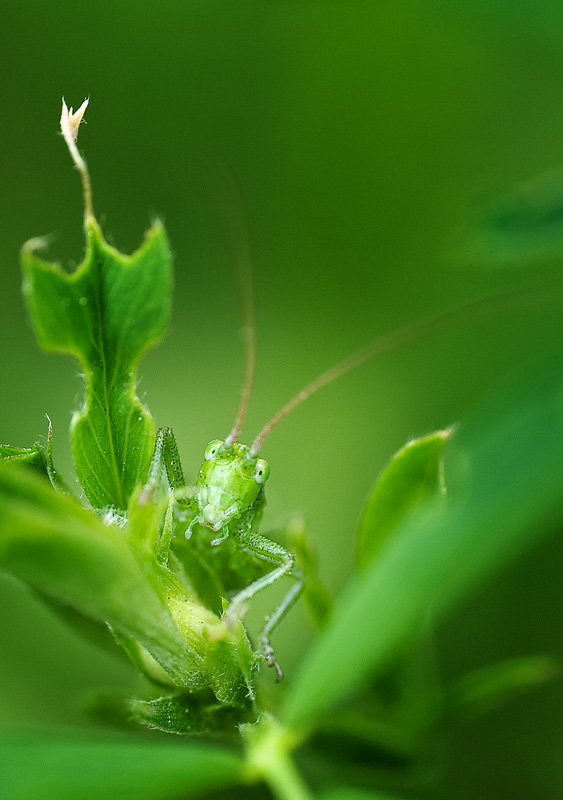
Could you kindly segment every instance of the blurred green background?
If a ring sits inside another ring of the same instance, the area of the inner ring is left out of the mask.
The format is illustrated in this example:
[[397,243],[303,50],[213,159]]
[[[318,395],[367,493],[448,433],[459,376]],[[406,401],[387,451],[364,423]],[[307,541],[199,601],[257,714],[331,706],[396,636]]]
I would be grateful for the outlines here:
[[[276,410],[314,376],[378,335],[405,323],[523,280],[547,286],[563,262],[563,169],[563,8],[558,2],[372,2],[166,1],[157,5],[102,0],[95,5],[4,0],[0,37],[2,310],[0,316],[0,441],[24,447],[46,433],[45,412],[53,419],[56,463],[66,476],[72,475],[67,433],[70,414],[82,397],[77,364],[38,351],[21,301],[18,250],[26,238],[51,233],[49,257],[76,264],[83,253],[80,185],[57,129],[62,95],[75,109],[87,95],[91,100],[79,141],[92,173],[95,210],[110,241],[125,252],[135,249],[154,216],[164,218],[175,255],[176,291],[172,326],[165,341],[142,362],[140,392],[159,424],[174,427],[187,473],[193,477],[207,441],[227,434],[236,412],[242,372],[240,318],[224,224],[208,197],[214,168],[232,170],[240,183],[254,254],[259,329],[256,386],[245,430],[249,440]],[[506,376],[553,348],[563,349],[561,306],[532,303],[517,316],[503,310],[391,354],[324,390],[284,421],[263,447],[271,468],[265,529],[279,527],[294,513],[304,513],[320,552],[323,578],[336,590],[351,570],[357,520],[366,495],[385,462],[407,439],[463,420],[472,404]],[[135,679],[126,667],[75,637],[20,586],[3,577],[0,583],[0,725],[7,729],[88,725],[76,706],[97,689],[128,687]],[[445,745],[445,770],[439,781],[447,798],[560,798],[563,794],[563,687],[560,680],[458,729]],[[501,657],[548,652],[563,658],[561,570],[563,546],[556,534],[470,602],[439,632],[436,657],[446,680]],[[298,608],[276,634],[279,655],[289,678],[313,632]]]

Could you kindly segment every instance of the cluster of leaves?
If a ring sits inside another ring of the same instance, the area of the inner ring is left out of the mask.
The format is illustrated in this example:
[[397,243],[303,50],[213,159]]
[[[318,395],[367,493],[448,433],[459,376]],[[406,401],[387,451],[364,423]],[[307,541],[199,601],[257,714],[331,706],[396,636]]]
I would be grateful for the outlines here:
[[[79,359],[86,382],[85,404],[71,419],[71,441],[76,471],[91,508],[85,508],[66,488],[52,465],[51,438],[28,449],[4,446],[0,453],[0,567],[29,585],[70,622],[119,646],[147,679],[147,695],[129,700],[125,714],[146,726],[181,735],[206,735],[206,743],[189,741],[178,747],[162,738],[119,739],[10,737],[0,741],[0,793],[11,800],[90,797],[94,784],[96,797],[192,797],[215,789],[266,781],[276,797],[298,800],[313,797],[290,757],[297,746],[310,755],[321,798],[380,798],[392,796],[338,785],[352,776],[363,785],[381,785],[389,762],[407,782],[428,734],[452,715],[548,677],[552,665],[545,658],[523,659],[493,667],[442,690],[423,664],[430,610],[434,622],[450,612],[465,595],[539,538],[561,510],[563,427],[561,372],[548,362],[483,405],[449,444],[452,478],[445,496],[442,459],[452,431],[441,431],[411,443],[398,453],[378,480],[364,512],[357,540],[357,569],[322,621],[320,632],[283,697],[265,699],[258,680],[257,659],[242,623],[228,626],[187,578],[179,555],[170,555],[166,521],[174,511],[167,487],[146,491],[155,437],[154,421],[135,393],[137,362],[163,334],[169,318],[172,278],[165,230],[155,225],[138,251],[126,258],[106,244],[94,218],[88,218],[85,262],[71,274],[23,249],[24,292],[39,343],[46,349],[67,352]],[[296,529],[293,544],[307,577],[310,605],[326,606],[303,532]]]

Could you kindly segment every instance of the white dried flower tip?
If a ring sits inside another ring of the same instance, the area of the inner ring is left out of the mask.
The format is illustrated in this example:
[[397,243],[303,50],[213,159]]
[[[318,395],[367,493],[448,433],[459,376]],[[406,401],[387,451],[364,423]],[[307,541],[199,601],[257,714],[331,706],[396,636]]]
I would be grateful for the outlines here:
[[60,122],[61,130],[66,139],[68,136],[74,142],[76,142],[78,134],[79,127],[89,102],[89,98],[85,99],[81,106],[74,112],[71,106],[70,110],[69,110],[63,97],[62,113]]
[[80,174],[83,188],[85,220],[87,221],[93,217],[91,185],[87,165],[78,150],[76,143],[79,127],[89,103],[89,99],[86,99],[75,113],[71,107],[69,111],[63,97],[62,111],[60,123],[61,131],[71,156]]

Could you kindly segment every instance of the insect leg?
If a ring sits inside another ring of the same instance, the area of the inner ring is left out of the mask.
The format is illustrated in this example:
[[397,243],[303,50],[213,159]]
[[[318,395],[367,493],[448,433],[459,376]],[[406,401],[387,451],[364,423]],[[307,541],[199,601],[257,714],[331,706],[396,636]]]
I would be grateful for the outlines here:
[[240,615],[244,606],[249,601],[260,591],[273,584],[286,575],[298,581],[286,594],[279,605],[268,618],[265,627],[259,636],[265,660],[267,664],[276,670],[278,683],[282,678],[283,674],[275,658],[273,648],[270,643],[269,635],[289,610],[300,595],[304,585],[301,572],[295,570],[295,556],[283,546],[251,530],[242,530],[234,531],[235,538],[247,549],[264,558],[279,564],[276,568],[259,578],[237,594],[231,602],[227,615]]
[[[158,462],[155,468],[160,476],[163,468],[165,469],[168,483],[174,494],[174,498],[180,506],[193,512],[197,507],[196,496],[198,487],[194,485],[188,486],[185,481],[177,444],[171,428],[160,428],[157,435],[153,462]],[[189,528],[190,532],[194,521],[193,519]]]
[[[139,495],[138,501],[141,506],[153,502],[159,502],[158,498],[162,498],[164,492],[168,494],[167,510],[165,515],[164,522],[156,548],[157,556],[162,563],[167,563],[170,544],[174,531],[174,511],[177,501],[187,510],[191,510],[193,503],[192,490],[185,487],[185,483],[177,445],[173,432],[170,428],[160,428],[157,433],[153,457],[149,469],[146,482]],[[163,476],[165,471],[168,485],[164,487]]]
[[163,470],[165,470],[170,488],[174,490],[185,486],[184,479],[177,446],[174,436],[170,428],[159,428],[156,438],[154,452],[143,491],[147,500],[154,495],[161,484]]
[[158,430],[157,441],[155,451],[161,441],[161,448],[162,458],[168,479],[170,487],[174,490],[182,488],[186,485],[185,482],[177,444],[172,429],[163,427]]
[[275,668],[277,675],[276,682],[280,682],[283,678],[283,673],[275,657],[274,650],[270,642],[270,635],[297,600],[303,591],[304,583],[301,573],[294,570],[291,576],[295,578],[297,581],[286,594],[281,602],[270,616],[266,618],[266,623],[259,636],[266,662],[269,666]]

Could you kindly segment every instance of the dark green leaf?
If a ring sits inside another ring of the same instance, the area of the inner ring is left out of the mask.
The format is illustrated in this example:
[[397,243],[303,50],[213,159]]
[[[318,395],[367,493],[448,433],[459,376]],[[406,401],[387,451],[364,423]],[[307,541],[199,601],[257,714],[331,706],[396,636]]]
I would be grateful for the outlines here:
[[438,713],[438,717],[473,717],[496,707],[514,694],[521,693],[557,677],[559,670],[553,659],[545,656],[515,658],[488,666],[464,676],[444,692]]
[[87,250],[85,260],[74,273],[68,275],[60,266],[40,260],[29,247],[23,250],[24,293],[39,343],[47,350],[72,354],[80,360],[86,383],[86,400],[83,408],[74,415],[71,426],[73,455],[78,476],[88,498],[95,508],[113,507],[124,511],[136,484],[144,482],[154,447],[154,422],[135,394],[137,365],[142,355],[162,337],[167,326],[170,312],[171,276],[170,254],[163,227],[157,223],[149,232],[142,247],[131,256],[125,257],[106,243],[96,222],[90,218],[87,222]]
[[546,534],[562,504],[563,468],[563,396],[559,363],[553,368],[538,375],[525,375],[521,383],[509,387],[466,422],[455,441],[460,454],[458,482],[449,480],[449,500],[445,507],[440,502],[405,522],[370,566],[347,586],[329,624],[309,654],[286,701],[285,720],[292,727],[310,726],[316,717],[354,691],[368,674],[380,672],[398,650],[406,645],[432,607],[436,618],[453,608],[467,593]]
[[319,800],[406,800],[406,798],[385,792],[381,792],[364,789],[340,786],[323,792],[317,796]]
[[101,741],[76,737],[44,739],[33,737],[5,737],[0,738],[0,795],[3,800],[118,800],[163,800],[180,797],[196,797],[211,791],[244,782],[243,763],[231,752],[220,748],[190,744],[181,746],[154,741],[144,743],[129,740]]
[[360,525],[357,544],[357,563],[360,568],[366,567],[388,538],[405,518],[444,491],[442,456],[443,448],[451,434],[449,430],[439,431],[408,443],[394,456],[378,479],[370,497],[367,502]]
[[528,265],[537,271],[539,265],[554,263],[558,266],[563,248],[563,175],[556,171],[527,181],[504,195],[490,200],[481,210],[467,236],[468,244],[460,254],[462,259],[474,264],[490,266],[522,264]]

